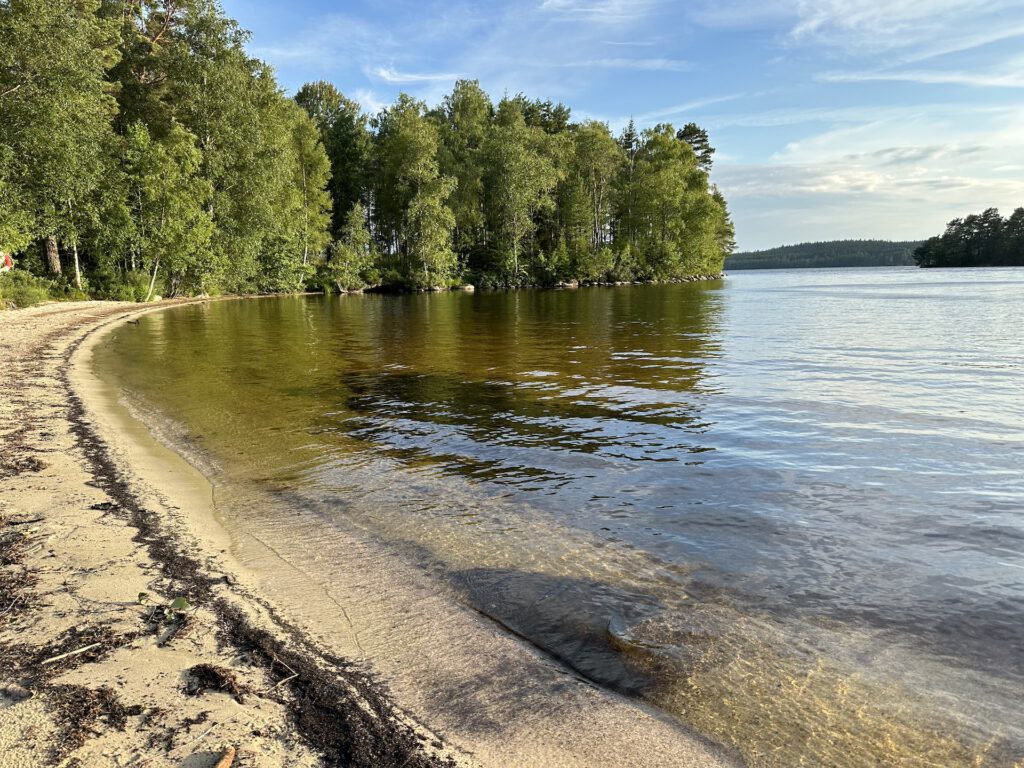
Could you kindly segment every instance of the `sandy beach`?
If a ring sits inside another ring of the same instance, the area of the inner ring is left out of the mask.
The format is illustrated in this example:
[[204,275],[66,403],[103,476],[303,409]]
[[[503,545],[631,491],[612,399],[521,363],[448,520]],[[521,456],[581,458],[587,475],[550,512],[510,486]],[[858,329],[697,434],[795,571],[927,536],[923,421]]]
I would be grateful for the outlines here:
[[[349,549],[346,567],[332,574],[329,591],[302,562],[274,550],[272,537],[228,531],[217,523],[210,491],[199,472],[153,439],[146,428],[111,406],[112,396],[86,365],[90,345],[102,343],[103,331],[159,307],[89,302],[45,305],[0,315],[0,766],[214,766],[234,749],[234,766],[410,766],[455,765],[520,766],[721,766],[733,764],[716,749],[641,705],[595,687],[507,632],[439,595],[370,542],[338,541],[331,545]],[[285,578],[324,598],[301,606],[283,604],[271,586]]]

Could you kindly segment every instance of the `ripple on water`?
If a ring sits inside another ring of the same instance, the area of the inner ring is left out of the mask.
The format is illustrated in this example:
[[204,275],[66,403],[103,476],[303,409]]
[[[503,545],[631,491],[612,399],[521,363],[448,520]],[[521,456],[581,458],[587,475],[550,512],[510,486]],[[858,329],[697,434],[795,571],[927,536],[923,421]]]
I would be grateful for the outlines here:
[[759,765],[1011,766],[1024,755],[1019,690],[1024,681],[1024,493],[1024,384],[1019,329],[1024,326],[1024,283],[1015,272],[852,271],[739,275],[721,285],[651,286],[603,291],[232,302],[152,314],[98,353],[136,398],[175,418],[221,487],[279,494],[331,526],[383,541],[457,597],[599,683],[653,702]]

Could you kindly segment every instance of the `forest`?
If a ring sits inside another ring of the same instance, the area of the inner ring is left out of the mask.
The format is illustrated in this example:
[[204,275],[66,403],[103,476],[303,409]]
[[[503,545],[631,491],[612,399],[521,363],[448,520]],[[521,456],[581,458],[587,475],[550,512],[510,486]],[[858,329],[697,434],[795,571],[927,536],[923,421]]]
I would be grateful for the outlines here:
[[1024,207],[1019,207],[1005,220],[996,208],[990,208],[981,213],[951,220],[942,235],[933,237],[923,243],[914,253],[914,258],[919,267],[967,267],[1024,266]]
[[737,253],[726,258],[725,268],[731,270],[770,269],[871,267],[880,266],[910,266],[914,265],[913,252],[920,242],[896,242],[880,240],[842,240],[838,241],[803,243],[764,250]]
[[94,297],[142,301],[160,297],[378,288],[433,289],[469,284],[500,289],[578,282],[658,281],[719,274],[734,241],[725,199],[709,181],[713,151],[706,132],[692,122],[678,131],[666,123],[642,130],[631,124],[617,137],[604,122],[575,121],[566,105],[515,95],[494,103],[476,81],[459,81],[441,104],[431,107],[407,95],[372,116],[328,82],[308,83],[290,99],[268,65],[246,54],[247,33],[212,0],[0,0],[0,260],[13,255],[14,269],[0,276],[0,304],[25,304],[46,297]]

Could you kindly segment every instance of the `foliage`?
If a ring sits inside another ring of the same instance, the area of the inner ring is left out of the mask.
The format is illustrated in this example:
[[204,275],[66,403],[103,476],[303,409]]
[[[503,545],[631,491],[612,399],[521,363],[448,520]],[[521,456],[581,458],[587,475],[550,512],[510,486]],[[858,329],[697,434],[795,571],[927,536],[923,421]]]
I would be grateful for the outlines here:
[[208,253],[213,224],[205,206],[211,194],[210,184],[198,175],[201,156],[195,145],[195,136],[174,123],[163,139],[154,141],[144,125],[137,123],[128,129],[125,139],[124,171],[128,182],[128,204],[132,226],[132,267],[150,272],[151,277],[145,301],[152,297],[158,276],[166,274],[166,294],[174,296],[185,286],[192,288],[200,284],[200,275]]
[[920,267],[961,267],[1024,266],[1024,207],[1016,209],[1007,219],[1003,219],[996,208],[989,208],[982,213],[952,220],[948,225],[943,235],[931,238],[914,250],[914,259]]
[[[74,247],[76,283],[81,286],[77,248],[84,222],[94,215],[96,196],[103,175],[104,153],[115,103],[104,74],[117,58],[114,27],[99,16],[100,0],[11,0],[0,14],[0,145],[11,159],[7,171],[8,179],[17,189],[19,211],[30,217],[37,236],[62,239]],[[60,272],[59,260],[51,263],[51,272]]]
[[0,309],[28,307],[53,298],[51,292],[53,287],[51,281],[35,276],[23,270],[14,270],[0,275]]
[[737,253],[726,260],[726,270],[764,269],[833,268],[887,266],[908,266],[913,264],[912,254],[920,242],[894,242],[878,240],[843,240],[839,241],[805,243],[758,251]]
[[361,204],[357,203],[348,213],[339,239],[333,243],[323,271],[323,284],[338,291],[355,291],[377,284],[379,277],[374,267],[376,255],[372,238],[367,225],[366,214]]
[[318,81],[302,86],[294,99],[310,116],[319,130],[329,161],[330,176],[329,189],[332,200],[332,231],[336,237],[341,233],[348,214],[357,203],[366,204],[371,160],[371,137],[368,118],[362,113],[359,104],[346,98],[330,82]]
[[[280,91],[268,68],[244,53],[245,34],[210,0],[139,0],[130,4],[98,0],[58,0],[52,3],[14,0],[0,9],[0,229],[0,247],[23,252],[33,240],[46,240],[49,270],[60,273],[62,252],[74,256],[76,283],[102,295],[140,299],[159,294],[302,289],[329,244],[329,165],[316,124]],[[141,297],[138,287],[141,272],[151,276]]]
[[553,191],[559,179],[558,170],[551,156],[548,135],[541,127],[528,124],[520,102],[505,100],[499,107],[495,125],[490,132],[484,150],[487,167],[485,206],[489,214],[489,228],[493,235],[490,247],[500,256],[496,268],[505,285],[521,285],[529,281],[533,259],[537,254],[533,237],[536,231],[539,215],[554,206]]
[[188,294],[294,291],[323,284],[343,291],[378,285],[422,289],[450,286],[469,279],[481,285],[515,287],[581,280],[671,279],[693,274],[716,274],[734,245],[724,198],[707,182],[713,148],[700,126],[663,126],[639,133],[633,125],[617,140],[602,122],[575,122],[567,105],[514,95],[494,104],[476,81],[461,80],[434,110],[406,95],[372,117],[327,81],[308,83],[291,100],[283,94],[270,68],[244,50],[249,36],[211,0],[0,0],[0,252],[19,253],[19,266],[56,276],[75,267],[61,291],[132,300]]
[[[566,281],[625,281],[719,274],[725,256],[734,250],[733,228],[723,195],[707,181],[713,149],[704,130],[691,123],[679,132],[667,125],[639,133],[632,123],[618,140],[605,124],[593,121],[573,123],[568,106],[517,95],[494,104],[476,81],[460,80],[439,106],[431,110],[406,94],[371,119],[357,118],[360,108],[325,81],[304,85],[296,98],[319,127],[336,178],[344,172],[346,188],[333,199],[335,244],[325,282],[343,287],[366,283],[344,268],[352,253],[341,246],[348,213],[357,202],[366,210],[379,279],[389,287],[428,288],[464,280],[488,287],[550,285]],[[329,274],[344,276],[340,283]]]

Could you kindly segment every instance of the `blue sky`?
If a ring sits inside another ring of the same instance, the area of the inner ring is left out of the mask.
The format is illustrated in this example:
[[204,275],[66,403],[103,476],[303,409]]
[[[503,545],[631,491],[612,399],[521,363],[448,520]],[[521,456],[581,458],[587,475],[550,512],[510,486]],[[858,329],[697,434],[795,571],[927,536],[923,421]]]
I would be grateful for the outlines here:
[[1005,213],[1024,204],[1024,0],[527,0],[484,2],[290,0],[287,4],[262,0],[222,0],[226,11],[253,33],[249,51],[272,64],[289,93],[311,79],[329,79],[371,113],[404,91],[436,104],[459,77],[477,79],[494,98],[517,93],[568,103],[577,118],[599,118],[618,130],[633,116],[641,125],[695,121],[707,128],[718,151],[712,177],[729,199],[741,249],[851,237],[918,239],[939,232],[949,219],[995,205]]

